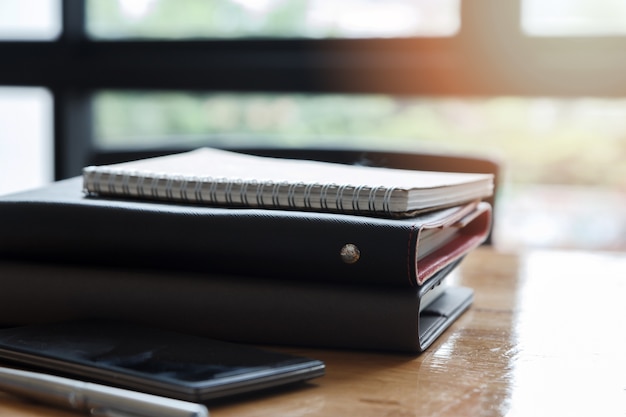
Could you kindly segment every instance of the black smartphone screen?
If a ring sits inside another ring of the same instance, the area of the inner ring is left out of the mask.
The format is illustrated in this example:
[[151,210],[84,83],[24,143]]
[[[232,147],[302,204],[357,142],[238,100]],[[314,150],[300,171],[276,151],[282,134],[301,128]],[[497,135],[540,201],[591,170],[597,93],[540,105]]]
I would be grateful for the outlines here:
[[323,375],[325,370],[324,363],[318,360],[237,344],[122,322],[103,320],[86,320],[0,329],[0,359],[49,371],[59,375],[190,401],[203,401],[309,379]]

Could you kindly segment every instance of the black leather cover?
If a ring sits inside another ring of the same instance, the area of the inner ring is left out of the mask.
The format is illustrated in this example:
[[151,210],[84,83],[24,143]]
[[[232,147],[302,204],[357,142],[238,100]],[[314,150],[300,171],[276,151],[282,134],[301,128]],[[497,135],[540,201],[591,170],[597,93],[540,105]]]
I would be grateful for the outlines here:
[[473,290],[462,287],[448,287],[444,293],[420,313],[421,298],[453,269],[457,263],[451,264],[419,288],[394,287],[375,285],[344,285],[291,280],[273,280],[198,273],[124,268],[103,268],[0,260],[0,326],[19,325],[83,318],[105,318],[139,322],[230,341],[332,348],[369,349],[391,351],[422,352],[472,303]]
[[[428,223],[443,223],[457,208],[426,214],[416,218],[397,220],[337,214],[273,210],[216,208],[129,200],[117,200],[85,197],[82,192],[81,179],[77,177],[34,190],[0,198],[0,256],[6,258],[81,263],[95,265],[135,266],[218,273],[297,280],[330,281],[334,283],[380,283],[405,286],[419,286],[415,253],[420,227]],[[489,230],[490,214],[488,209],[464,228],[458,241],[429,256],[420,277],[422,281],[446,265],[462,256],[485,239]],[[341,247],[349,243],[357,246],[362,254],[358,262],[351,264],[343,263],[340,256]]]

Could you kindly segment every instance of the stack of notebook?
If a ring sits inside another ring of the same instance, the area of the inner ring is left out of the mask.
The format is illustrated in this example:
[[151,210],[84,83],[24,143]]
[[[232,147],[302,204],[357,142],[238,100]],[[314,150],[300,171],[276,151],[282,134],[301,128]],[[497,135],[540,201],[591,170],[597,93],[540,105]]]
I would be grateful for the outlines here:
[[0,326],[90,317],[102,317],[141,322],[233,341],[255,343],[422,352],[472,303],[472,289],[447,284],[446,277],[469,252],[485,241],[491,226],[491,206],[482,201],[493,193],[493,175],[485,174],[438,173],[261,157],[205,148],[190,152],[120,164],[85,168],[82,176],[58,182],[44,188],[0,197]]

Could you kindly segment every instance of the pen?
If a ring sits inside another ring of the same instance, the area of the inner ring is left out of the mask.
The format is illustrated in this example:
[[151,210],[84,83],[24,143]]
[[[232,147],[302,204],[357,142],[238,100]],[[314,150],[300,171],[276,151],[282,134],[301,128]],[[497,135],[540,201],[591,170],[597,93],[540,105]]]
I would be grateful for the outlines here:
[[40,373],[0,367],[0,390],[5,392],[22,396],[46,403],[89,413],[94,416],[117,417],[208,417],[208,411],[205,405],[103,385]]

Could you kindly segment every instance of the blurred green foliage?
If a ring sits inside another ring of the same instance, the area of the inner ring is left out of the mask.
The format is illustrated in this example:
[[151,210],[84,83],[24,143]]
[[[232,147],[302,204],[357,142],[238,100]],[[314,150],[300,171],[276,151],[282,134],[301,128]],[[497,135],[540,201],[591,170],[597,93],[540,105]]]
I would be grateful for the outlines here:
[[272,7],[266,7],[264,13],[249,7],[245,7],[245,2],[235,1],[183,0],[170,1],[138,0],[124,2],[108,0],[89,0],[87,4],[87,14],[90,33],[97,37],[145,37],[154,38],[227,37],[256,36],[260,34],[267,36],[291,36],[301,33],[306,26],[304,20],[306,16],[307,0],[297,0],[266,2]]
[[360,148],[380,148],[411,151],[428,150],[490,155],[503,162],[512,181],[516,183],[543,183],[626,186],[626,99],[561,99],[504,97],[477,99],[418,97],[395,97],[379,95],[232,94],[224,93],[207,94],[126,92],[103,92],[97,96],[94,104],[96,137],[100,146],[118,148],[182,145],[187,146],[336,146]]

